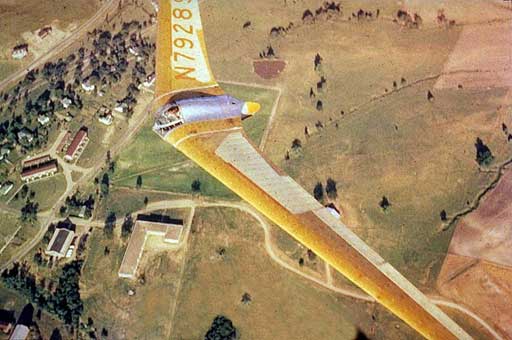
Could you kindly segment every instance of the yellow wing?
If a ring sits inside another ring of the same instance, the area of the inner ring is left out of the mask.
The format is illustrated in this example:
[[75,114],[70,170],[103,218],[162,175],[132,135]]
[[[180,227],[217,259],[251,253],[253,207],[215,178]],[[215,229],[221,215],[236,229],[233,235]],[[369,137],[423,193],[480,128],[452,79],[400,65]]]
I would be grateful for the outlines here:
[[157,51],[156,60],[156,98],[160,98],[170,93],[185,90],[198,90],[219,87],[214,78],[208,60],[199,8],[198,0],[162,0],[160,4],[158,16]]
[[286,231],[371,296],[427,338],[432,339],[471,339],[471,337],[387,262],[368,246],[347,227],[293,180],[272,164],[248,141],[239,124],[225,120],[191,123],[179,127],[166,136],[166,140],[219,180],[272,221]]

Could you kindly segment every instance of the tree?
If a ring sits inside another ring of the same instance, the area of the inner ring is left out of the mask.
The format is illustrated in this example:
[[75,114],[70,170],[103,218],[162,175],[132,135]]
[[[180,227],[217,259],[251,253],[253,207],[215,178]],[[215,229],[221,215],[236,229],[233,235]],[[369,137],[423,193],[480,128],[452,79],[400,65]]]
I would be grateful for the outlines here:
[[382,211],[386,211],[391,205],[387,197],[385,196],[383,196],[381,202],[380,200],[379,206],[384,210]]
[[314,63],[314,69],[317,70],[321,64],[322,60],[323,60],[321,56],[317,53],[315,56]]
[[37,216],[39,204],[31,201],[27,200],[25,205],[21,208],[20,212],[21,214],[20,218],[22,222],[29,222],[29,223],[37,221]]
[[238,331],[233,325],[232,321],[222,315],[218,315],[214,319],[210,328],[207,332],[204,338],[206,340],[235,340],[239,339]]
[[313,195],[316,200],[320,201],[323,199],[324,195],[324,190],[323,186],[321,182],[318,182],[315,186],[313,190]]
[[136,188],[139,189],[141,188],[142,184],[142,176],[140,175],[138,175],[136,181]]
[[337,183],[332,178],[328,178],[327,181],[325,189],[325,191],[327,195],[330,199],[336,199],[337,197],[337,186],[336,188]]
[[322,111],[323,109],[323,104],[321,100],[318,100],[316,104],[316,108],[318,111]]
[[476,162],[481,166],[486,166],[490,164],[494,158],[489,148],[485,145],[481,139],[477,137],[475,145],[476,151]]
[[247,305],[251,303],[252,299],[251,295],[249,293],[245,292],[242,296],[241,302],[245,305]]
[[133,228],[134,222],[132,217],[131,214],[126,214],[125,218],[121,227],[121,234],[123,238],[127,238],[131,233]]
[[443,209],[440,213],[441,222],[442,220],[443,222],[447,220],[447,214],[445,210]]
[[110,179],[109,178],[108,173],[104,173],[101,181],[100,188],[101,192],[103,196],[108,196],[109,192]]
[[58,286],[52,298],[54,300],[55,312],[59,317],[62,320],[67,324],[77,326],[81,315],[83,311],[83,304],[80,297],[79,286],[80,273],[82,265],[82,260],[74,261],[65,265],[59,278]]
[[106,218],[105,220],[104,231],[105,235],[109,238],[112,238],[113,236],[113,231],[115,227],[116,219],[116,214],[112,211],[108,213]]
[[302,143],[301,143],[300,139],[295,138],[292,142],[291,148],[294,150],[300,149],[302,147]]
[[427,96],[427,100],[432,102],[434,99],[434,97],[431,91],[429,90],[428,89]]
[[20,190],[20,194],[22,199],[26,198],[27,195],[29,191],[29,189],[27,185],[23,185],[21,189]]
[[195,192],[200,192],[201,190],[201,182],[197,179],[196,179],[192,182],[191,187],[192,191]]

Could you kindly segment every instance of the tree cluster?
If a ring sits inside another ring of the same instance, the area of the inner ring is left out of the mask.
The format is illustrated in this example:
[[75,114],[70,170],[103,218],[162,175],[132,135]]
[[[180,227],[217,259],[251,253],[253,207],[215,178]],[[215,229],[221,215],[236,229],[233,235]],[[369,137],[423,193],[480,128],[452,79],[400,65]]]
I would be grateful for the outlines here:
[[85,209],[83,218],[87,219],[91,217],[94,209],[95,201],[92,194],[85,198],[84,199],[78,191],[74,195],[66,197],[65,203],[60,209],[60,215],[63,217],[73,216],[78,217],[83,217],[79,216],[82,210]]
[[214,319],[210,328],[207,332],[204,338],[206,340],[236,340],[240,338],[237,329],[233,325],[232,321],[226,317],[221,315],[217,315]]
[[107,215],[104,226],[104,233],[108,238],[112,238],[116,223],[117,219],[115,212],[110,211]]
[[37,281],[35,275],[30,272],[28,266],[16,263],[9,269],[5,270],[1,275],[1,279],[5,286],[9,288],[17,291],[39,307],[56,316],[68,325],[77,326],[81,315],[83,311],[83,304],[80,295],[79,282],[82,265],[82,261],[73,261],[63,266],[56,287],[49,286],[48,288],[42,283]]
[[488,146],[484,144],[482,140],[478,137],[477,137],[475,145],[476,151],[476,157],[475,159],[477,163],[481,166],[487,166],[493,161],[494,157],[491,151]]
[[37,202],[33,202],[29,199],[28,198],[25,204],[20,210],[20,220],[23,222],[28,223],[32,223],[37,221],[37,216],[39,205]]

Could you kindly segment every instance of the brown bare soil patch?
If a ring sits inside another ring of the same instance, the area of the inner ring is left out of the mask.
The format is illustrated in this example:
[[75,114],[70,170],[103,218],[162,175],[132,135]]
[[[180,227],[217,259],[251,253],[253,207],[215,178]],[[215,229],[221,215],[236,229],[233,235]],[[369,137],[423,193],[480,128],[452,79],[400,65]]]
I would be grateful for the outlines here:
[[492,264],[488,262],[456,255],[450,253],[446,258],[442,269],[437,281],[440,292],[451,299],[467,306],[492,325],[496,326],[496,330],[508,338],[512,336],[512,303],[512,283],[510,279],[512,271],[508,268]]
[[285,69],[286,63],[284,60],[255,60],[253,62],[254,72],[262,78],[265,79],[270,79],[278,77],[280,73]]
[[512,267],[512,259],[510,255],[510,250],[512,246],[512,234],[510,227],[512,224],[512,207],[509,202],[512,198],[512,171],[507,171],[500,180],[497,186],[483,200],[477,209],[470,214],[463,218],[457,226],[450,244],[449,253],[473,258],[482,259],[504,266]]
[[437,281],[440,292],[451,299],[465,304],[489,322],[493,323],[507,336],[512,337],[512,306],[510,302],[512,298],[512,260],[510,256],[510,250],[512,246],[512,233],[510,229],[512,222],[512,207],[510,203],[512,196],[512,171],[506,170],[498,185],[482,200],[478,208],[465,217],[458,223],[450,244],[448,253]]
[[443,69],[444,74],[435,85],[436,88],[453,88],[460,86],[471,88],[504,87],[512,87],[512,70],[510,67],[510,61],[512,58],[512,51],[510,47],[512,44],[512,26],[509,21],[505,23],[500,23],[466,26],[463,30],[458,40]]

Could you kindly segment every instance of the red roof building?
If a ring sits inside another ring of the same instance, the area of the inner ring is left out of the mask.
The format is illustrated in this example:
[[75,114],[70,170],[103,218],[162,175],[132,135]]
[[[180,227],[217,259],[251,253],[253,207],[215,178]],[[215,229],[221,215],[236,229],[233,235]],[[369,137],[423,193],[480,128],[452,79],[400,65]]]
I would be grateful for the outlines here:
[[23,164],[23,168],[27,168],[39,165],[40,164],[50,161],[51,159],[50,155],[44,155],[39,157],[38,157],[24,161]]
[[42,39],[43,39],[47,36],[52,32],[52,28],[51,26],[48,26],[41,28],[38,33],[38,36]]
[[89,140],[88,137],[88,132],[86,127],[82,127],[76,134],[73,139],[68,148],[64,157],[65,160],[70,161],[71,161],[79,157]]
[[38,179],[46,176],[50,176],[55,174],[58,170],[58,162],[55,160],[51,160],[44,163],[41,163],[35,166],[27,167],[24,168],[21,173],[21,179],[24,181],[30,181]]

